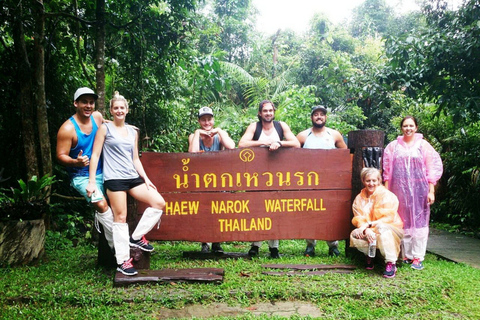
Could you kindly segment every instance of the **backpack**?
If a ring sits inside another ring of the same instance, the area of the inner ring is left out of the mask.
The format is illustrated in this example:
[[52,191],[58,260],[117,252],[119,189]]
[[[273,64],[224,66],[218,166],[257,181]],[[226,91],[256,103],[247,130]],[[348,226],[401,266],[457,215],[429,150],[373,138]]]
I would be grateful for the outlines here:
[[[256,125],[256,129],[252,140],[257,141],[259,138],[261,134],[262,130],[262,122],[260,121],[258,121]],[[278,121],[273,121],[274,126],[277,132],[280,139],[281,140],[283,140],[284,136],[283,133],[283,129],[280,122]]]

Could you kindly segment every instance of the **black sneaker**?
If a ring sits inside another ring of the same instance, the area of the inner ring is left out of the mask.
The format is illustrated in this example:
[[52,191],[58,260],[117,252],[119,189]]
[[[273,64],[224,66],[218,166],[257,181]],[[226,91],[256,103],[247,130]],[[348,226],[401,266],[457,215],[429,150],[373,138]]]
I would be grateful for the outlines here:
[[340,251],[339,253],[338,247],[331,247],[330,246],[328,255],[330,256],[334,256],[338,257],[340,255]]
[[206,243],[202,243],[201,249],[201,253],[209,253],[210,249],[209,245]]
[[220,244],[221,243],[212,243],[212,246],[211,251],[214,253],[223,253],[224,251]]
[[131,236],[130,239],[130,246],[139,248],[144,251],[149,252],[153,251],[154,249],[155,248],[151,245],[149,243],[146,239],[144,235],[140,240],[134,240]]
[[309,246],[308,244],[304,253],[304,256],[309,257],[314,257],[315,255],[315,248],[314,246],[309,244]]
[[279,253],[279,252],[278,248],[269,248],[270,252],[270,257],[274,259],[276,259],[280,258]]
[[258,256],[259,252],[259,247],[254,245],[253,244],[248,252],[248,254],[251,258],[252,257]]
[[133,258],[129,258],[131,259],[125,261],[123,264],[119,265],[118,264],[117,270],[125,275],[129,276],[133,276],[137,274],[138,274],[137,270],[134,268],[132,262]]

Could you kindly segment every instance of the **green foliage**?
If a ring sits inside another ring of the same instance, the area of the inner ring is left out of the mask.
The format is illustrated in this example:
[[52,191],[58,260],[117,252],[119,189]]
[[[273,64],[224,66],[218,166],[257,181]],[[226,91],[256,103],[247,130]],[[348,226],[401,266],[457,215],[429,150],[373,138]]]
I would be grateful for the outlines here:
[[35,175],[25,183],[22,179],[18,180],[19,187],[15,188],[11,187],[10,190],[12,194],[11,198],[4,193],[0,191],[0,198],[2,202],[2,208],[3,214],[0,219],[4,220],[29,219],[35,219],[42,218],[48,212],[49,208],[48,200],[51,194],[51,187],[57,182],[54,176],[46,175],[39,179]]
[[353,18],[351,24],[351,31],[353,36],[360,38],[374,37],[378,35],[385,35],[393,18],[392,8],[388,6],[385,0],[366,0],[356,8],[353,11]]
[[426,8],[428,26],[404,36],[388,39],[386,51],[398,81],[407,88],[407,92],[414,96],[419,95],[423,96],[428,100],[436,102],[439,106],[439,110],[453,116],[454,120],[462,123],[479,120],[480,104],[478,88],[478,75],[480,71],[480,65],[476,62],[480,56],[480,26],[478,22],[480,15],[480,8],[476,0],[466,2],[458,11],[454,12],[445,9],[433,10],[429,7]]

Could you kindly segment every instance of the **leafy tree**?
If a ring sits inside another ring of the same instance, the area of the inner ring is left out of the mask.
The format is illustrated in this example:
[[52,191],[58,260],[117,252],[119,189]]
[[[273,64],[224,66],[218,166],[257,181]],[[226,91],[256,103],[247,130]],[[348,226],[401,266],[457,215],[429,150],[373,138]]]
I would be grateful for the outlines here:
[[473,0],[467,2],[456,12],[441,9],[440,11],[430,11],[431,7],[426,7],[428,26],[412,34],[389,39],[387,43],[387,54],[394,70],[396,79],[404,85],[412,96],[418,95],[438,103],[439,110],[453,116],[455,121],[462,122],[479,119],[480,106],[479,93],[479,80],[480,66],[477,62],[480,55],[480,25],[478,21],[480,17],[479,1]]
[[393,16],[392,8],[388,6],[384,0],[367,0],[353,10],[353,17],[351,23],[351,32],[354,37],[361,38],[381,36],[386,35],[391,20]]

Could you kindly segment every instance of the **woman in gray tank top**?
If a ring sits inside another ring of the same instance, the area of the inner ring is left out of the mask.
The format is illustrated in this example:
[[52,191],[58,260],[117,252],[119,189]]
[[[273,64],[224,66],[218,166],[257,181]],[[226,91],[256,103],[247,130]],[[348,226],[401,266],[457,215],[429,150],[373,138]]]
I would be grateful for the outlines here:
[[[130,247],[137,247],[145,251],[154,251],[153,246],[148,243],[144,236],[157,224],[158,229],[165,202],[163,197],[157,192],[156,188],[146,175],[138,154],[138,134],[133,127],[125,123],[125,119],[128,112],[128,103],[124,97],[115,92],[115,96],[110,102],[110,112],[113,117],[113,121],[102,125],[96,134],[89,171],[89,183],[87,187],[87,192],[89,196],[95,191],[95,172],[103,149],[104,185],[114,215],[113,232],[113,240],[118,268],[116,270],[126,275],[136,275],[137,271],[133,266],[130,256]],[[149,207],[145,210],[137,226],[130,237],[127,221],[127,193],[139,201],[146,203]]]

